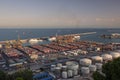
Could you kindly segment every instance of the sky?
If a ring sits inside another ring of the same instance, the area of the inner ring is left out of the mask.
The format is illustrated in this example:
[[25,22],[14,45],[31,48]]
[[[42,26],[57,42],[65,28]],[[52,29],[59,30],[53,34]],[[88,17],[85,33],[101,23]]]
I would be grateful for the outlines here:
[[103,27],[110,28],[120,28],[120,0],[0,0],[0,28],[63,28],[61,27],[68,28],[105,28]]

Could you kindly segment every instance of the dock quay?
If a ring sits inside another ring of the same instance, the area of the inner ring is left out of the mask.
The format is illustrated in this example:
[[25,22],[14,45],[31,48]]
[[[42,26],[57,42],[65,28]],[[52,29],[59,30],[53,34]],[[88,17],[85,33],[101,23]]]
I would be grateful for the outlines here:
[[[47,60],[43,60],[47,58],[49,60],[48,61],[55,58],[55,59],[61,57],[68,57],[72,56],[85,55],[92,52],[97,52],[95,53],[107,51],[112,51],[116,49],[119,49],[120,48],[120,44],[116,43],[115,45],[115,43],[111,44],[112,43],[107,44],[103,44],[94,42],[86,41],[77,41],[75,42],[69,43],[59,44],[55,42],[49,43],[51,44],[40,45],[40,44],[28,46],[24,46],[16,48],[1,48],[1,55],[0,57],[3,57],[0,59],[3,59],[4,57],[3,64],[5,59],[6,60],[8,61],[7,63],[7,65],[9,61],[9,64],[15,63],[13,64],[20,62],[24,62],[25,60],[27,64],[28,63],[32,62],[37,61],[42,63],[42,61],[46,61],[42,64],[47,63],[47,61]],[[3,56],[2,52],[4,52],[4,55],[6,56]]]

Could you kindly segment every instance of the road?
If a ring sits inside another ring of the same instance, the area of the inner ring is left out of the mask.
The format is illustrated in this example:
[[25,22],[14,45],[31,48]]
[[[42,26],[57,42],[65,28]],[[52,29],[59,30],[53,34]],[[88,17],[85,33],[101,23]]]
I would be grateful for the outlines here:
[[34,63],[30,64],[30,69],[34,70],[35,69],[39,69],[40,67],[44,67],[42,68],[46,67],[50,67],[50,65],[60,63],[64,63],[71,60],[75,60],[78,61],[83,58],[89,58],[93,56],[99,56],[104,53],[100,52],[95,52],[93,53],[89,53],[85,55],[73,56],[67,58],[69,59],[65,58],[67,59],[57,60],[57,59],[53,62],[41,64],[42,63]]
[[[64,63],[71,60],[74,60],[79,62],[80,59],[85,58],[89,58],[93,56],[98,56],[105,53],[102,52],[93,52],[89,53],[85,55],[81,55],[75,56],[67,57],[63,59],[58,60],[57,58],[55,61],[46,63],[42,63],[38,62],[34,63],[28,63],[26,67],[27,68],[23,67],[25,68],[19,68],[21,69],[25,69],[28,68],[26,69],[31,68],[29,69],[34,70],[42,68],[50,68],[50,65],[60,63]],[[12,70],[7,72],[10,74],[13,73],[19,70]]]

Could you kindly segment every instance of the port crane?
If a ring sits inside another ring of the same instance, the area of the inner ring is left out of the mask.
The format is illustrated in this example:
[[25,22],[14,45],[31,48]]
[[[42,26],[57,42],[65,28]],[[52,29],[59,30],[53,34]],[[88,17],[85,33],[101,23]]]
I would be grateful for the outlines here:
[[57,36],[56,38],[56,42],[59,44],[64,44],[74,42],[74,36],[69,36],[71,35],[67,36]]
[[22,47],[22,43],[20,39],[20,36],[18,34],[18,39],[13,41],[13,46],[14,48],[18,48]]

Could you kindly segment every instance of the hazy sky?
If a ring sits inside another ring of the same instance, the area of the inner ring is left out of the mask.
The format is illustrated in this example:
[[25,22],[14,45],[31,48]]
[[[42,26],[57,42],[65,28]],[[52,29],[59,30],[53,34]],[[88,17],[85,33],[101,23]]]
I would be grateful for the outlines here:
[[91,28],[92,27],[99,27],[97,28],[104,27],[110,27],[108,28],[120,27],[120,0],[0,0],[0,27],[5,27],[3,28],[12,27],[20,27],[18,28],[27,27],[40,27],[38,28],[45,27],[43,28],[52,27],[80,27],[80,28],[84,27],[88,28],[87,27]]

